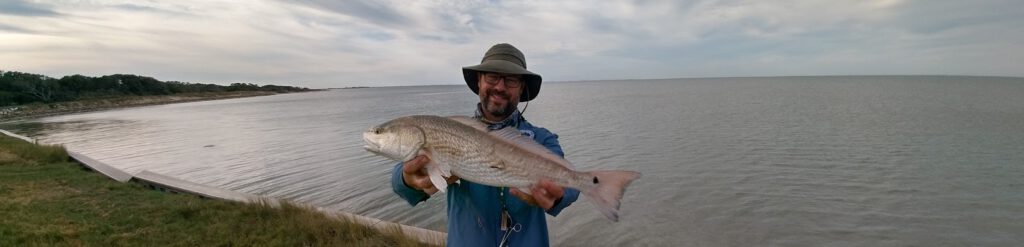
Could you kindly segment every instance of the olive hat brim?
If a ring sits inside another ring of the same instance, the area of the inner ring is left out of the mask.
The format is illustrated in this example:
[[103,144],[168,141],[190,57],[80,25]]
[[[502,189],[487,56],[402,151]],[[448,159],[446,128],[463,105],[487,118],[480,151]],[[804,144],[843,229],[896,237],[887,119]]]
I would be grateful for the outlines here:
[[479,94],[478,76],[477,75],[478,72],[488,72],[508,74],[518,74],[523,76],[526,88],[522,93],[520,97],[520,102],[525,102],[534,99],[539,93],[542,81],[542,77],[535,73],[529,71],[515,63],[502,60],[487,60],[478,65],[463,67],[462,69],[465,81],[474,93]]

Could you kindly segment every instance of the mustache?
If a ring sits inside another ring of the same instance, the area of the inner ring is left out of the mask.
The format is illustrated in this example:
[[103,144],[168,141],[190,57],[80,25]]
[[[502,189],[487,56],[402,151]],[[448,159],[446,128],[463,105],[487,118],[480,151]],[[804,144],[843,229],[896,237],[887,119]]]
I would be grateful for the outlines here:
[[492,96],[492,95],[501,97],[509,100],[511,95],[507,92],[509,91],[499,92],[495,92],[495,90],[491,89],[487,90],[484,92],[488,95],[485,96]]

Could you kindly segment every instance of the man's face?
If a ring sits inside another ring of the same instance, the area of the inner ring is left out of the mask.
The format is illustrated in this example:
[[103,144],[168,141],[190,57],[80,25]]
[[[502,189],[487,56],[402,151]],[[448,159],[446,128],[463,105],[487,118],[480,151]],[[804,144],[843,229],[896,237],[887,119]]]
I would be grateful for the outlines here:
[[486,118],[493,118],[489,120],[500,120],[506,118],[516,110],[523,89],[524,91],[525,83],[521,75],[513,75],[493,73],[479,72],[478,77],[479,94],[481,105]]

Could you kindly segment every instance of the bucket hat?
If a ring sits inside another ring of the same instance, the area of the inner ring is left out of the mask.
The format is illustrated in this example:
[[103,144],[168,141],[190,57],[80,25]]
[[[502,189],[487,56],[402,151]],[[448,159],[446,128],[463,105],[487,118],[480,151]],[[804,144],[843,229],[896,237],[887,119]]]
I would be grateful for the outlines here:
[[479,65],[469,66],[462,68],[464,78],[467,84],[474,93],[479,94],[478,79],[477,72],[487,72],[522,75],[526,86],[520,97],[520,101],[524,102],[532,100],[538,95],[542,81],[541,76],[526,69],[525,57],[521,51],[509,44],[505,43],[493,45],[485,54]]

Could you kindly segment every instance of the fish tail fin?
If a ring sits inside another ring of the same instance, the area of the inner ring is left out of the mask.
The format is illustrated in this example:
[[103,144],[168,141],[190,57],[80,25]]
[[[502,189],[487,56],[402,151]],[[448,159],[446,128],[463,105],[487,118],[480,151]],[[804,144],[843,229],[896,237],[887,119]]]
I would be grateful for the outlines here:
[[618,222],[619,214],[620,201],[626,188],[634,180],[641,176],[640,172],[628,171],[591,171],[585,173],[595,177],[594,181],[596,186],[589,190],[583,192],[586,197],[608,218],[613,221]]

